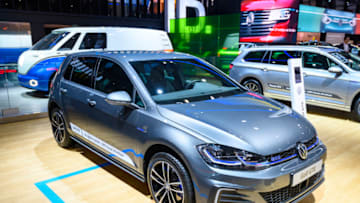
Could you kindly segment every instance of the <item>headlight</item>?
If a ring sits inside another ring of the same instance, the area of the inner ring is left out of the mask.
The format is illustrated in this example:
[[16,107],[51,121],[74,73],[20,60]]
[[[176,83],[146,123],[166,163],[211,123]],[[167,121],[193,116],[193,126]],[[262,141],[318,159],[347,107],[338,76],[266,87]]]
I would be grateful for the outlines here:
[[265,157],[252,153],[243,150],[237,149],[231,147],[215,144],[206,144],[200,145],[198,147],[199,154],[200,153],[205,161],[212,166],[227,167],[239,169],[243,169],[254,170],[263,169],[269,166],[266,161]]
[[356,26],[356,19],[352,19],[352,21],[351,19],[349,23],[351,27],[352,25],[352,27]]
[[291,9],[287,8],[285,9],[279,9],[271,10],[270,12],[269,19],[270,21],[287,20],[290,18],[291,14]]

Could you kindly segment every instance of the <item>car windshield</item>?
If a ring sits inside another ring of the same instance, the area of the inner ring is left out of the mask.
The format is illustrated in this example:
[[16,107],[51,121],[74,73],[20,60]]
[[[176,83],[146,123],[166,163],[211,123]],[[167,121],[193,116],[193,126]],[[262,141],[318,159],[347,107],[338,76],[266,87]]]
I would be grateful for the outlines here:
[[357,56],[353,54],[342,51],[338,52],[330,52],[331,56],[332,55],[344,63],[349,67],[354,70],[359,71],[360,71],[360,58]]
[[191,102],[211,99],[238,94],[246,91],[232,82],[228,77],[201,61],[196,59],[178,59],[174,60],[170,59],[168,60],[161,60],[143,61],[131,62],[131,64],[139,75],[155,102],[159,104],[164,104],[187,103]]
[[64,38],[69,32],[53,32],[51,33],[40,40],[32,47],[32,50],[48,50],[55,46],[58,42]]

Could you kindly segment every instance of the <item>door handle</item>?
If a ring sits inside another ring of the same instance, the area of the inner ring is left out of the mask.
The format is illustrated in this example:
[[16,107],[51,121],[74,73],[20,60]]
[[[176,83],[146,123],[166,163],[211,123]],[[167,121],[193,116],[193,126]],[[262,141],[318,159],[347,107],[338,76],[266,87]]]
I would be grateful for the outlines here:
[[264,71],[265,72],[269,71],[268,70],[268,68],[265,67],[261,69]]
[[67,93],[67,89],[63,88],[60,88],[60,92],[63,94],[66,94]]
[[91,108],[92,107],[96,106],[96,101],[89,99],[87,99],[88,104]]

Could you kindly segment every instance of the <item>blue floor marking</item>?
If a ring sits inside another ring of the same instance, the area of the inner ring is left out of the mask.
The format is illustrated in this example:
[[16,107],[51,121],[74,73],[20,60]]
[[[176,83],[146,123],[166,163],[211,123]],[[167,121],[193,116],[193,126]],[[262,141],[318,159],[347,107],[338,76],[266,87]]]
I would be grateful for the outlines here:
[[107,162],[105,163],[91,167],[77,171],[63,175],[53,178],[39,182],[35,183],[35,186],[52,202],[59,203],[63,203],[64,201],[46,184],[53,182],[67,178],[80,174],[94,170],[100,168],[110,165],[112,164],[108,162]]

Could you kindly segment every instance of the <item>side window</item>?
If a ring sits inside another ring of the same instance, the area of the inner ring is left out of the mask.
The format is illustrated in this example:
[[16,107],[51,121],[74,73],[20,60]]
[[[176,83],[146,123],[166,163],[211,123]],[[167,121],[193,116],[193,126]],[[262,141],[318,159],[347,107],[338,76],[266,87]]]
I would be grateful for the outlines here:
[[296,51],[272,51],[271,58],[270,60],[271,64],[284,65],[288,65],[288,59],[292,58],[296,58],[300,57],[300,53]]
[[304,67],[309,68],[319,69],[326,70],[329,68],[329,64],[327,59],[328,58],[324,56],[316,53],[306,52],[303,55],[303,61]]
[[80,33],[78,33],[74,35],[65,43],[58,49],[59,51],[72,50],[73,47],[78,39],[80,35]]
[[102,59],[99,66],[95,81],[95,89],[105,93],[107,94],[116,91],[126,91],[130,96],[133,95],[133,88],[132,84],[126,74],[119,65],[111,61],[104,59]]
[[329,67],[337,66],[341,67],[341,66],[329,58],[328,57],[329,63]]
[[264,56],[265,52],[266,51],[252,51],[254,52],[249,52],[244,58],[245,61],[250,62],[259,62],[259,64],[262,60]]
[[[92,80],[94,73],[94,69],[96,65],[97,59],[98,58],[92,57],[76,57],[71,60],[71,61],[65,73],[65,77],[69,77],[70,80],[74,82],[88,87],[92,87]],[[71,76],[69,76],[69,73],[72,69]]]
[[87,33],[84,38],[79,48],[80,49],[102,49],[106,48],[106,33]]

